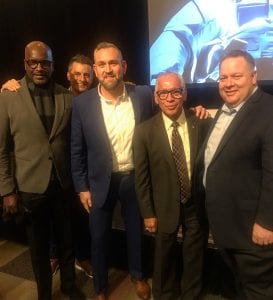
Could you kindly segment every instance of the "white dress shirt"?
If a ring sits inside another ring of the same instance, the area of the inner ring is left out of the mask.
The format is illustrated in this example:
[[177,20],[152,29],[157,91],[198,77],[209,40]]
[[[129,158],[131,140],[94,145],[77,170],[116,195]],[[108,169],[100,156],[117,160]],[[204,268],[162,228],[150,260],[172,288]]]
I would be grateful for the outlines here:
[[122,95],[117,99],[116,103],[113,103],[111,100],[104,98],[100,92],[100,84],[98,90],[101,102],[102,111],[108,137],[111,148],[112,154],[113,163],[113,167],[112,171],[114,172],[131,171],[134,167],[133,163],[132,146],[132,141],[135,125],[135,119],[134,112],[131,100],[127,93],[125,87]]
[[213,128],[213,129],[209,137],[206,147],[204,155],[204,168],[203,183],[205,187],[207,170],[222,139],[226,131],[230,125],[236,114],[238,112],[245,102],[241,102],[238,106],[233,108],[229,108],[226,104],[223,105],[221,109],[221,113]]

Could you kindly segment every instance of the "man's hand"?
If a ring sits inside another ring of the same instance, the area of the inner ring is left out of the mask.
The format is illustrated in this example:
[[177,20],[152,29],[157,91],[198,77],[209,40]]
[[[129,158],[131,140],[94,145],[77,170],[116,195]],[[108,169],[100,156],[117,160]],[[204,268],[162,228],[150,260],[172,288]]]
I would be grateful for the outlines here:
[[90,212],[92,205],[92,200],[90,191],[86,191],[84,192],[80,192],[79,194],[80,200],[83,206],[88,213],[90,213]]
[[255,223],[253,227],[252,235],[252,239],[254,243],[262,246],[264,245],[268,245],[273,244],[273,231],[267,229],[263,227],[256,223]]
[[3,212],[7,214],[9,214],[7,213],[13,214],[17,213],[18,209],[18,205],[17,207],[18,201],[18,195],[14,193],[3,197]]
[[157,232],[157,218],[153,218],[155,217],[151,218],[145,218],[144,220],[144,224],[145,230],[151,233],[153,233]]
[[1,92],[5,90],[7,90],[11,91],[16,92],[21,86],[20,82],[14,79],[10,79],[12,80],[9,80],[3,84],[1,88]]
[[196,117],[198,117],[200,119],[208,119],[206,118],[210,117],[210,113],[202,106],[201,105],[197,106],[189,109],[191,110],[195,113]]

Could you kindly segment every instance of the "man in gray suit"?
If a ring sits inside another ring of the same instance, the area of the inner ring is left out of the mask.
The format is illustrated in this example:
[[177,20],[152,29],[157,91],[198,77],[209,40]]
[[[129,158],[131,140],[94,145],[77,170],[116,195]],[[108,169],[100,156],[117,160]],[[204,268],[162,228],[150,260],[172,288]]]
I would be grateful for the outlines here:
[[[145,227],[148,232],[155,233],[155,251],[153,285],[154,300],[167,300],[180,299],[175,286],[178,256],[176,250],[177,232],[182,223],[184,238],[182,250],[183,256],[183,274],[181,282],[181,295],[183,299],[198,299],[201,291],[201,280],[205,235],[199,219],[195,205],[191,199],[190,186],[193,165],[198,149],[205,137],[210,120],[199,120],[192,112],[182,108],[188,96],[183,78],[175,73],[164,73],[158,76],[155,89],[155,100],[161,111],[152,118],[136,127],[134,139],[134,157],[136,190]],[[184,154],[183,165],[181,156],[177,157],[175,153]],[[174,140],[173,133],[179,133]],[[179,139],[181,147],[176,147]]]
[[[13,215],[23,211],[29,213],[26,222],[26,229],[30,248],[32,264],[38,288],[38,299],[51,299],[52,280],[49,258],[49,246],[50,224],[52,224],[56,239],[60,264],[61,288],[63,293],[69,295],[71,299],[79,299],[80,295],[75,287],[74,255],[70,222],[70,204],[72,196],[69,157],[69,144],[71,105],[71,94],[63,87],[53,82],[52,78],[53,68],[53,58],[51,49],[41,41],[33,41],[26,46],[24,63],[26,72],[25,76],[21,81],[21,88],[16,92],[4,91],[0,96],[0,193],[3,197],[3,208],[6,215]],[[14,152],[14,159],[11,158],[10,152]]]

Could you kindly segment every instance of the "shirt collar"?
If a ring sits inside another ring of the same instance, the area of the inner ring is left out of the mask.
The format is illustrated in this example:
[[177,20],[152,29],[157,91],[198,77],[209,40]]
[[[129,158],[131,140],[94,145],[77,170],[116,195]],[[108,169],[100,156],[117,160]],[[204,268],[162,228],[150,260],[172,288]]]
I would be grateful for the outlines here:
[[[124,84],[123,93],[119,96],[118,96],[117,100],[117,104],[120,104],[118,103],[129,101],[129,97],[127,91],[125,87],[125,86]],[[104,97],[101,93],[101,84],[98,84],[98,93],[101,100],[109,104],[112,104],[112,101]]]
[[231,108],[226,105],[226,102],[222,107],[222,112],[227,113],[225,114],[232,115],[234,113],[238,112],[241,108],[252,95],[257,91],[258,87],[256,86],[253,90],[251,94],[247,97],[245,101],[241,102],[240,104],[235,107]]
[[[163,121],[167,130],[168,130],[173,127],[172,126],[172,125],[174,121],[172,120],[166,115],[162,112]],[[179,126],[181,126],[185,124],[186,123],[186,119],[185,114],[183,109],[180,115],[175,121],[179,123]]]

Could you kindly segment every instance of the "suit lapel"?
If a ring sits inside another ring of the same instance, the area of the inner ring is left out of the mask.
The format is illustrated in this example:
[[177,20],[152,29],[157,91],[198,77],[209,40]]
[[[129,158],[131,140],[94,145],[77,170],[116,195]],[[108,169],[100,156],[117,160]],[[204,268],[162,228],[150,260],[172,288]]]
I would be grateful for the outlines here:
[[[241,125],[248,117],[251,112],[251,111],[255,109],[255,104],[258,100],[260,92],[257,92],[248,100],[247,101],[236,114],[230,125],[226,131],[219,144],[216,150],[211,162],[212,162],[218,157],[225,147],[228,142],[232,137],[234,133],[238,130]],[[219,117],[221,112],[220,111],[218,115],[217,113],[218,119]]]
[[198,128],[196,122],[196,117],[189,112],[188,110],[184,110],[186,118],[188,130],[189,141],[190,153],[190,157],[191,171],[192,173],[195,158],[197,153],[198,135]]
[[141,119],[140,112],[140,101],[138,101],[137,96],[134,89],[130,86],[126,85],[126,90],[131,100],[133,108],[135,120],[135,124],[139,124]]
[[153,124],[154,128],[153,133],[154,131],[155,137],[156,142],[157,140],[156,148],[157,146],[160,151],[162,151],[162,155],[169,165],[171,170],[177,175],[176,167],[175,164],[173,156],[167,133],[165,127],[161,112],[155,116]]
[[101,141],[102,145],[107,145],[108,150],[111,152],[111,148],[105,123],[102,110],[100,97],[99,96],[97,92],[96,97],[91,96],[89,100],[88,100],[90,104],[88,114],[90,113],[90,119],[95,121],[95,123],[90,129],[95,136],[97,137],[97,141]]
[[23,101],[26,105],[30,113],[31,117],[35,123],[35,125],[33,126],[40,127],[40,132],[44,132],[44,133],[47,137],[47,133],[39,115],[36,109],[32,98],[30,93],[26,82],[25,77],[21,80],[21,82],[22,88],[18,90],[18,94],[20,95]]
[[50,136],[50,140],[56,134],[57,130],[58,129],[64,113],[65,105],[65,98],[63,93],[58,92],[58,89],[56,85],[55,84],[54,91],[55,110],[55,113],[54,120]]

